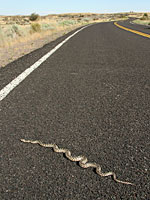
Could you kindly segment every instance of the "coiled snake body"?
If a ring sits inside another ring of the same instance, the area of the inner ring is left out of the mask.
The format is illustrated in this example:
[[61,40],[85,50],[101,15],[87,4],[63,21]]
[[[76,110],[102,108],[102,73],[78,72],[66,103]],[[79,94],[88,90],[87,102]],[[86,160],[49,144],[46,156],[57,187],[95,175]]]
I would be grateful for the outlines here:
[[119,183],[130,185],[135,185],[132,183],[128,182],[119,180],[116,178],[116,174],[113,172],[102,173],[101,168],[101,166],[99,164],[95,163],[88,163],[88,159],[84,156],[80,155],[80,156],[73,157],[71,154],[71,153],[68,149],[60,148],[55,144],[45,144],[40,141],[36,140],[35,141],[29,140],[21,139],[21,142],[34,144],[38,144],[43,147],[49,148],[53,148],[54,152],[60,153],[64,153],[66,157],[70,160],[75,162],[79,162],[79,165],[83,168],[87,168],[92,167],[96,169],[96,173],[101,176],[104,177],[108,176],[112,176],[113,180]]

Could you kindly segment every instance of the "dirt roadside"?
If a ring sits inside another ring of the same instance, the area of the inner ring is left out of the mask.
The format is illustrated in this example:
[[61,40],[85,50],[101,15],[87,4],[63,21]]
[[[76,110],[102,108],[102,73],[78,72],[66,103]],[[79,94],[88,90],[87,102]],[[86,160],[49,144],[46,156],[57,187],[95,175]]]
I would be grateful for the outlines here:
[[0,48],[0,67],[4,67],[8,64],[21,57],[39,48],[40,48],[46,44],[57,39],[58,38],[79,27],[81,26],[76,26],[71,28],[72,27],[67,28],[64,30],[57,33],[55,33],[51,35],[47,35],[43,37],[34,40],[34,38],[32,41],[28,41],[23,43],[18,43],[13,46],[5,48]]

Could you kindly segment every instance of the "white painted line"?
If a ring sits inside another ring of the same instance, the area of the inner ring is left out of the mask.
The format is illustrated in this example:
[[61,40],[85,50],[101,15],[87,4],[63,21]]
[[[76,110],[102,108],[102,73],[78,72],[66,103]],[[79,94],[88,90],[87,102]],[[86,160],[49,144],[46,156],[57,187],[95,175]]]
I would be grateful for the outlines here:
[[25,79],[30,74],[36,69],[46,60],[55,52],[65,43],[79,32],[91,25],[89,25],[84,27],[83,27],[71,35],[59,44],[49,52],[41,58],[38,61],[28,68],[17,77],[13,80],[1,90],[0,91],[0,101],[2,101],[9,93]]

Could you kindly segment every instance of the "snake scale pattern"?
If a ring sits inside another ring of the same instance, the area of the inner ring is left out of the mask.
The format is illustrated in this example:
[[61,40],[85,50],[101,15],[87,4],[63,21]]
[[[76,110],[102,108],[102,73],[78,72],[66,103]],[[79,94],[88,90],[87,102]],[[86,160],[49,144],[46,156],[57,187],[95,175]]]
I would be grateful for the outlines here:
[[101,167],[100,165],[96,163],[92,163],[88,162],[88,160],[85,156],[79,155],[81,156],[75,156],[77,157],[72,156],[70,151],[68,149],[60,148],[55,144],[45,144],[40,141],[36,140],[35,141],[29,140],[21,139],[21,142],[34,144],[38,144],[43,147],[49,148],[53,148],[54,152],[60,153],[64,153],[66,157],[70,160],[75,162],[79,162],[79,165],[83,168],[87,168],[91,167],[96,169],[96,173],[100,176],[103,177],[112,176],[112,177],[115,182],[129,185],[134,185],[134,184],[129,182],[123,181],[122,181],[118,179],[117,178],[115,173],[110,171],[111,172],[104,173],[101,171]]

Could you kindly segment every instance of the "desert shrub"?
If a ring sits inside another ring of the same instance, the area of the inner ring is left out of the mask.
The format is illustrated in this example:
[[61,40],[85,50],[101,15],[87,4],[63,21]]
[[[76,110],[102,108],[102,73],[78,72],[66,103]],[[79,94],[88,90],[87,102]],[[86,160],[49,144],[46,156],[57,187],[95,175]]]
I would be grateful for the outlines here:
[[31,24],[31,33],[36,32],[40,32],[41,31],[41,27],[40,24],[36,23],[32,23],[34,24]]
[[35,13],[32,13],[29,18],[31,22],[32,21],[36,21],[39,17],[39,15]]
[[21,32],[20,34],[19,29],[17,25],[13,25],[12,28],[13,33],[14,32],[19,36],[21,36]]
[[139,18],[142,20],[146,20],[147,18],[143,16],[144,17]]
[[83,21],[88,22],[91,20],[88,18],[84,18]]
[[147,24],[150,25],[150,23]]
[[64,20],[66,21],[59,22],[59,25],[67,26],[76,24],[76,21],[72,20]]
[[83,18],[85,16],[83,15],[81,13],[79,17]]
[[42,24],[41,26],[42,30],[50,30],[55,29],[53,28],[55,27],[50,24]]
[[148,18],[148,14],[146,13],[144,13],[142,18],[140,19],[143,20],[147,20]]
[[145,12],[143,16],[148,18],[148,14],[146,13]]
[[120,16],[118,17],[122,18],[126,18],[128,16],[125,14],[120,14]]

